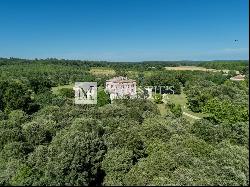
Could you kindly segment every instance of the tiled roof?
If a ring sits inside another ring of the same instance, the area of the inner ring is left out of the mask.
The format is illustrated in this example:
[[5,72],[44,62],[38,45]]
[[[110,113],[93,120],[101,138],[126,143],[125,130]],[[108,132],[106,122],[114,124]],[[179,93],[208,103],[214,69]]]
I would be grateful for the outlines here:
[[112,82],[119,83],[117,82],[122,83],[128,83],[137,82],[135,80],[129,79],[126,77],[118,76],[120,77],[115,77],[106,81],[107,82]]

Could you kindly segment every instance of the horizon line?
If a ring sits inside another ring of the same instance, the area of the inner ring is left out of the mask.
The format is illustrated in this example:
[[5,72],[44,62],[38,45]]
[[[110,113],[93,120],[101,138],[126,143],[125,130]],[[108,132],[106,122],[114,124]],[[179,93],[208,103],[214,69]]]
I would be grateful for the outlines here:
[[59,60],[74,61],[85,61],[92,62],[90,61],[99,62],[131,62],[131,63],[136,62],[198,62],[200,61],[205,62],[222,61],[249,61],[249,59],[234,59],[236,60],[228,59],[224,59],[216,60],[218,59],[210,60],[191,60],[187,59],[179,60],[151,60],[133,61],[123,61],[117,60],[112,61],[108,60],[101,60],[81,59],[77,59],[59,58],[54,57],[40,58],[29,58],[11,57],[0,57],[0,59],[11,59],[28,60],[56,60],[61,61]]

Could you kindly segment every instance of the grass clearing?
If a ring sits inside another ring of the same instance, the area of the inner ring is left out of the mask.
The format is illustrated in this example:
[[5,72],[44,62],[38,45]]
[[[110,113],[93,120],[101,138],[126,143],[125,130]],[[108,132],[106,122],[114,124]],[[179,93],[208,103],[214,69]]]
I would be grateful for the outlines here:
[[[116,71],[111,68],[100,67],[94,68],[96,67],[92,68],[91,68],[89,72],[94,75],[113,75],[117,74],[114,72]],[[137,77],[140,72],[135,70],[131,70],[127,71],[128,74],[127,75],[128,77],[132,77],[133,78]],[[146,78],[147,77],[154,75],[152,74],[156,72],[153,71],[146,71],[142,72]]]
[[74,84],[68,84],[70,85],[65,85],[54,87],[52,87],[52,90],[53,94],[58,94],[60,89],[65,88],[69,88],[73,90]]
[[115,75],[115,71],[114,70],[110,68],[105,68],[99,67],[97,68],[91,68],[89,72],[94,75]]
[[194,71],[196,70],[201,71],[219,71],[221,70],[209,69],[203,67],[193,66],[178,66],[176,67],[165,67],[166,70],[175,70],[180,71],[178,70],[182,71],[180,70],[187,71],[185,70]]
[[161,115],[167,114],[166,113],[165,104],[163,103],[161,104],[157,104],[157,106],[159,110]]
[[[178,94],[169,94],[168,97],[167,101],[170,101],[176,104],[180,104],[183,112],[185,112],[194,116],[202,118],[208,115],[201,113],[195,113],[191,111],[188,107],[187,102],[188,102],[186,96],[184,92],[182,90],[181,94],[177,95]],[[193,121],[196,120],[191,117],[184,115],[183,116],[189,120]]]
[[182,107],[186,108],[187,106],[187,100],[186,96],[182,91],[182,93],[178,95],[176,94],[171,94],[167,95],[167,98],[170,98],[166,100],[168,101],[171,101],[176,104],[180,104]]
[[137,77],[139,73],[138,71],[137,71],[132,70],[128,71],[128,75],[127,73],[128,77]]

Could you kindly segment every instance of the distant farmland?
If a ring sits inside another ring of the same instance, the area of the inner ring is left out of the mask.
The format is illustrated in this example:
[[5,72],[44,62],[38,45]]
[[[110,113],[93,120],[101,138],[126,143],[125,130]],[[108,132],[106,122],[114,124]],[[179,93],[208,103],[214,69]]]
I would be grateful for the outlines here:
[[107,68],[97,67],[99,68],[91,68],[90,73],[94,75],[115,75],[115,71],[113,69]]
[[[165,67],[166,70],[170,70],[181,71],[188,71],[186,70],[191,71],[207,71],[218,72],[223,71],[223,73],[227,73],[231,70],[224,70],[208,69],[203,67],[193,66],[179,66],[175,67]],[[236,71],[237,74],[239,74],[239,71]]]

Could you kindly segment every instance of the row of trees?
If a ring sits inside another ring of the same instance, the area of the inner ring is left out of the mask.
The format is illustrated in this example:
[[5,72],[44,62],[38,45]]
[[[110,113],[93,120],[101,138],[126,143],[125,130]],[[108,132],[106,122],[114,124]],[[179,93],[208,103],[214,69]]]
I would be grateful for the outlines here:
[[243,72],[244,72],[246,68],[248,65],[248,61],[244,60],[240,60],[236,61],[212,61],[203,63],[199,63],[199,67],[200,66],[208,68],[216,69],[221,70],[237,70]]
[[223,61],[154,61],[132,62],[117,62],[97,61],[75,60],[58,59],[54,58],[40,59],[31,60],[14,58],[0,58],[0,66],[4,65],[15,64],[15,65],[20,64],[22,65],[25,64],[29,65],[34,63],[37,64],[41,64],[45,66],[49,64],[67,66],[72,67],[72,66],[80,68],[83,67],[87,69],[94,67],[103,67],[115,69],[131,70],[142,71],[146,71],[163,70],[167,66],[176,66],[187,65],[202,66],[208,68],[218,69],[220,70],[224,69],[233,70],[237,70],[241,71],[248,65],[248,61],[246,60]]

